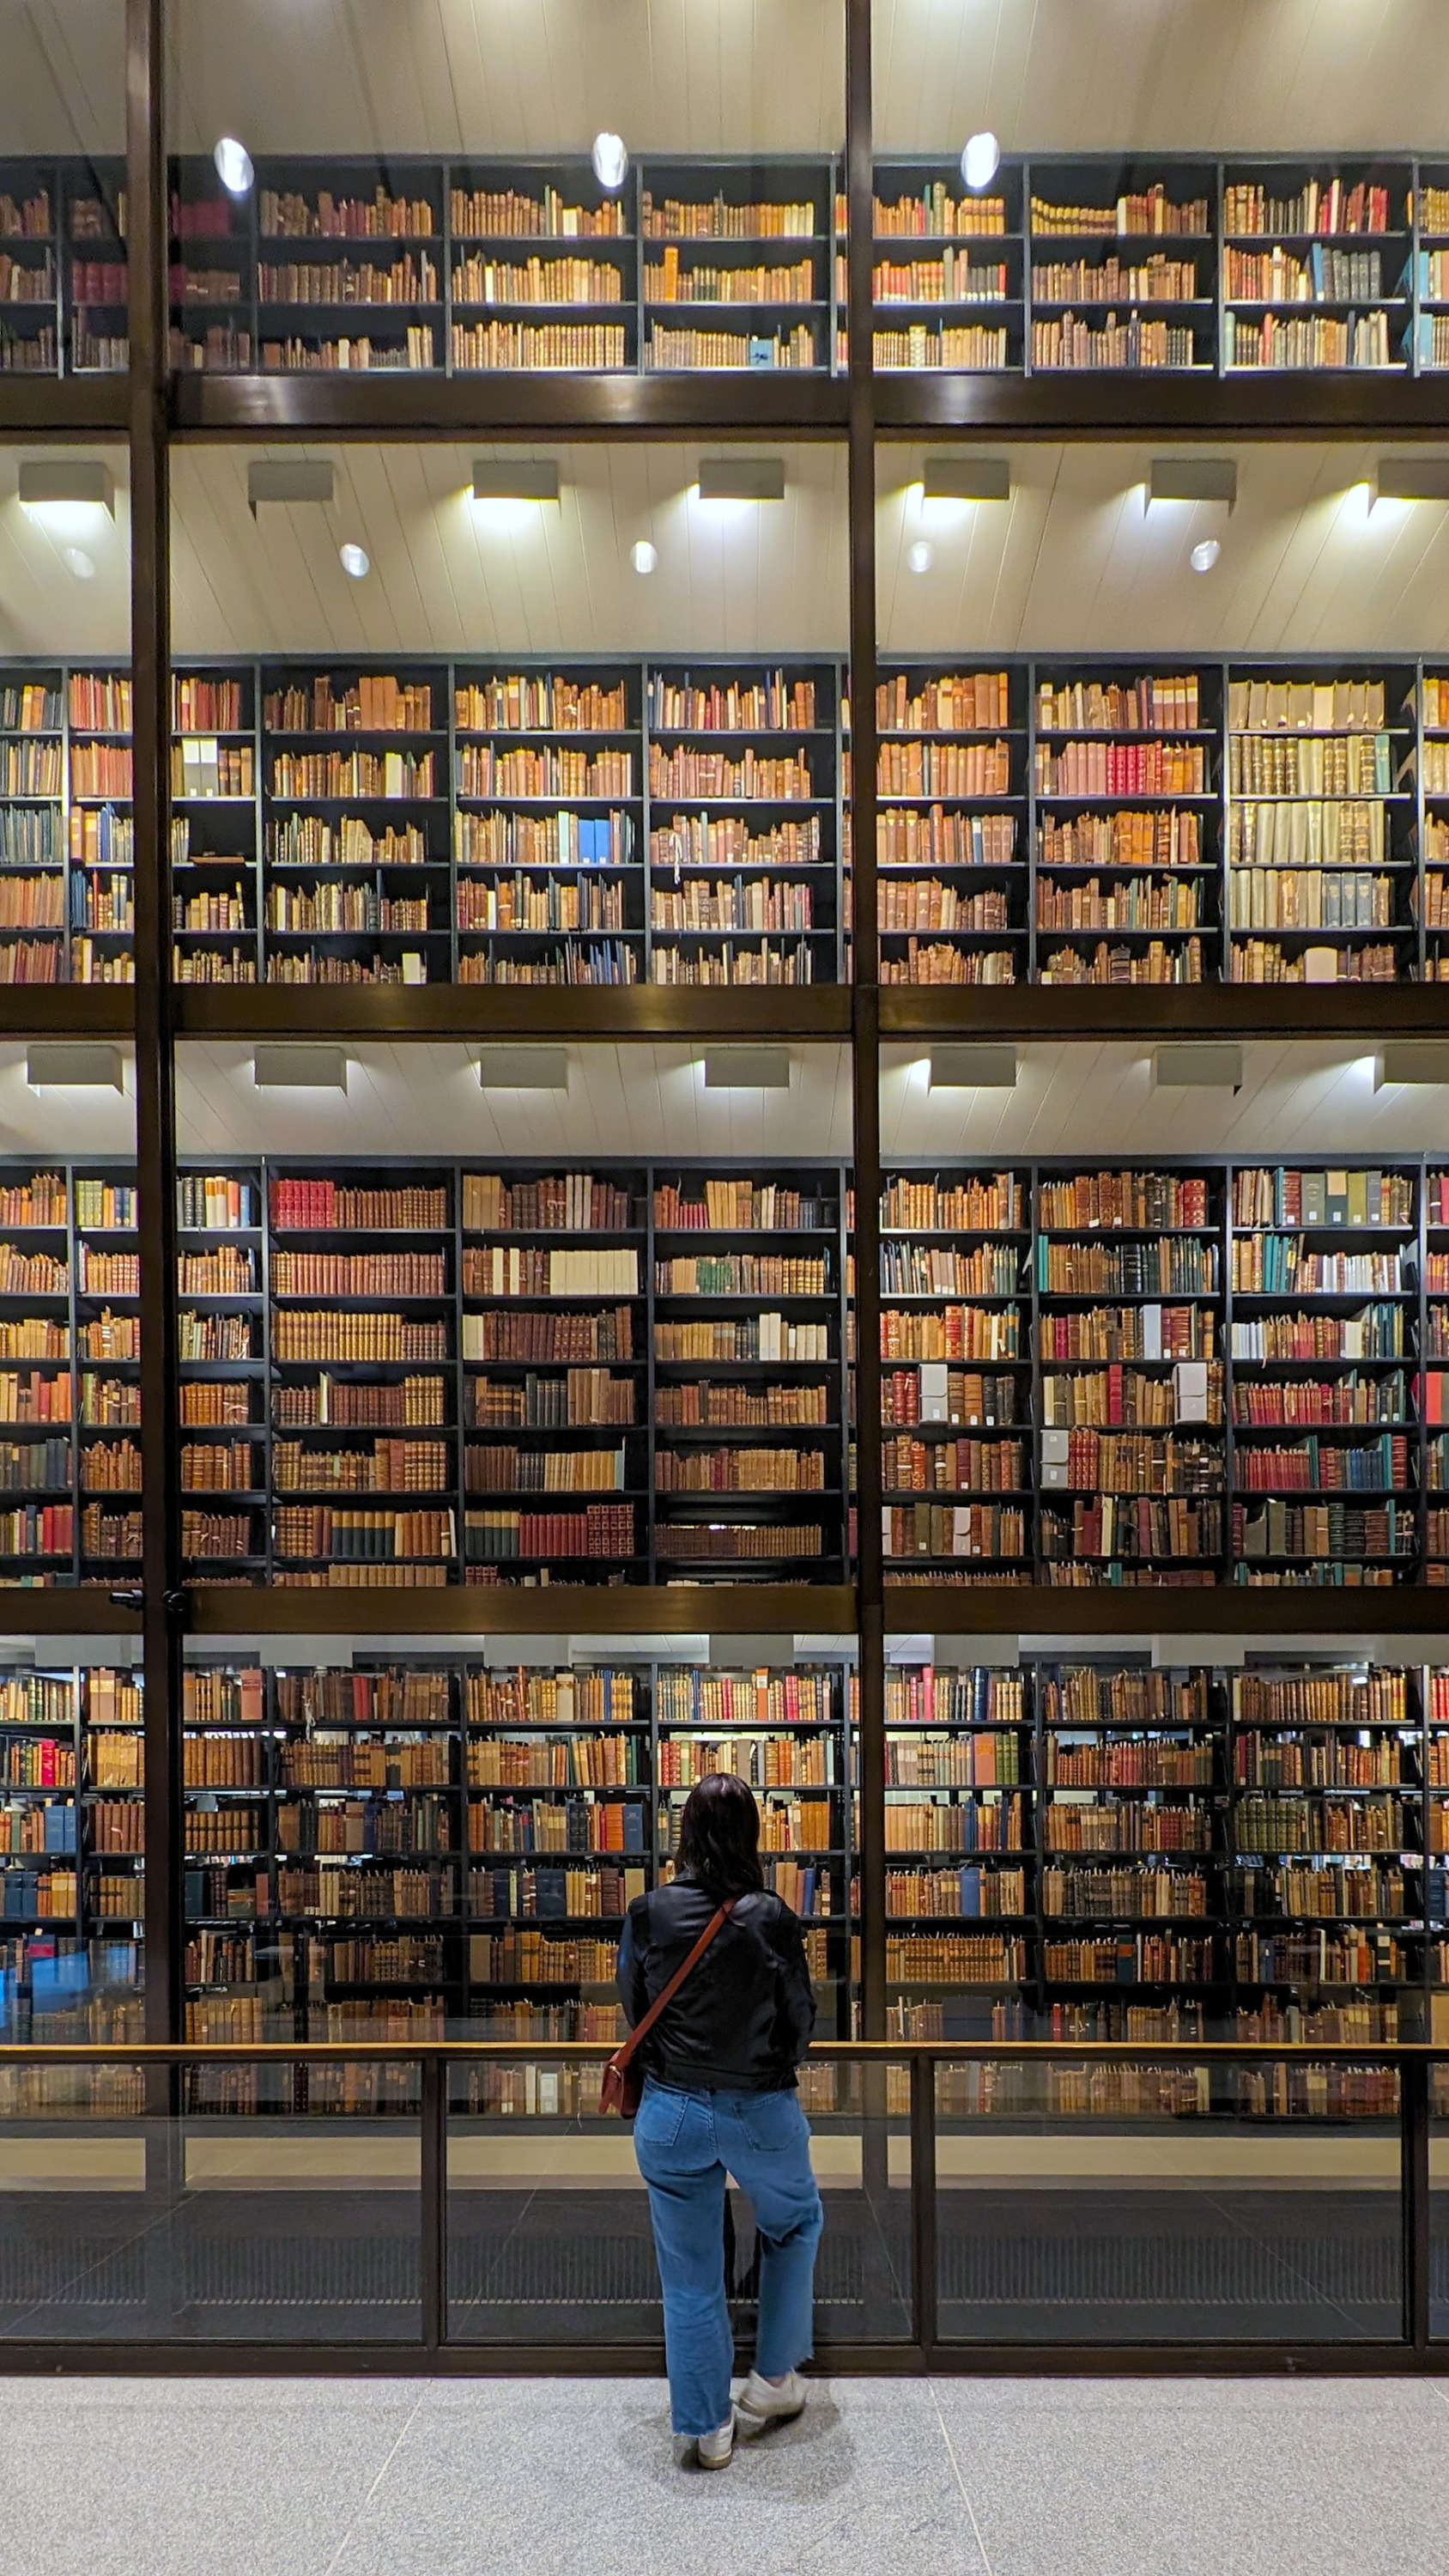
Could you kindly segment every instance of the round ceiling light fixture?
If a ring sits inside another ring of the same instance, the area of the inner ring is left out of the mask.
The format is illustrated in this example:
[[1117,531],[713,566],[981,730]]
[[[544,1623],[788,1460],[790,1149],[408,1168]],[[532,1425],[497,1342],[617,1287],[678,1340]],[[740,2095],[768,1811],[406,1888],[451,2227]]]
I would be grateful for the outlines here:
[[245,146],[235,137],[223,136],[216,143],[213,156],[215,168],[224,188],[234,197],[244,196],[252,189],[254,178],[253,162]]
[[999,169],[1001,154],[997,137],[990,130],[972,134],[961,153],[960,169],[964,184],[974,192],[979,192],[989,185]]
[[934,551],[930,544],[923,540],[918,540],[908,549],[907,560],[908,568],[913,574],[923,575],[931,570],[934,560]]
[[595,136],[591,151],[592,167],[601,187],[612,193],[622,188],[629,168],[629,157],[624,141],[617,133],[602,131]]
[[630,561],[636,574],[647,577],[653,573],[657,567],[658,555],[655,545],[646,538],[635,542],[631,548]]
[[1210,571],[1218,562],[1221,550],[1220,543],[1215,537],[1200,541],[1192,547],[1189,557],[1190,566],[1195,573],[1204,574]]
[[339,546],[339,560],[344,571],[350,579],[359,580],[367,576],[371,568],[369,556],[361,545],[348,541]]

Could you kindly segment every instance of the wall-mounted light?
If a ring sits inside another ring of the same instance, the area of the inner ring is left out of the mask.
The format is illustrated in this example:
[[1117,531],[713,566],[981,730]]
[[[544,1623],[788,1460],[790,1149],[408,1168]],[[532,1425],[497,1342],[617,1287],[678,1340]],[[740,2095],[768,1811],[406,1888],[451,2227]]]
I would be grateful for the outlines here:
[[601,187],[612,194],[622,188],[629,168],[629,156],[623,139],[617,134],[606,130],[596,134],[592,145],[590,157],[594,173]]
[[252,189],[254,178],[254,169],[251,157],[245,146],[236,137],[222,136],[214,146],[213,159],[217,174],[225,190],[234,197],[244,196]]
[[999,169],[1001,154],[999,140],[990,130],[983,130],[972,135],[964,146],[960,161],[961,176],[967,188],[978,193],[989,185]]
[[1010,1044],[968,1044],[935,1048],[928,1061],[928,1081],[930,1090],[970,1088],[1015,1089],[1018,1070],[1016,1048]]
[[549,459],[474,459],[472,467],[472,499],[478,503],[520,501],[556,504],[560,498],[560,475],[557,463]]
[[256,1046],[253,1057],[253,1081],[256,1088],[347,1090],[347,1057],[343,1050],[312,1045],[280,1043]]
[[28,511],[61,513],[80,508],[100,508],[114,517],[114,486],[110,467],[101,460],[40,460],[21,462],[18,477],[18,499]]
[[524,1044],[487,1046],[480,1049],[475,1060],[478,1082],[483,1091],[568,1091],[568,1049]]
[[1155,1049],[1152,1062],[1153,1089],[1225,1089],[1236,1094],[1243,1084],[1243,1048],[1236,1042],[1185,1042],[1162,1043]]
[[1162,502],[1181,502],[1222,506],[1231,514],[1235,510],[1238,488],[1238,468],[1235,460],[1204,457],[1178,458],[1152,458],[1146,495],[1147,506]]
[[339,561],[344,572],[350,579],[361,580],[369,574],[371,567],[369,556],[361,545],[354,542],[345,542],[338,549]]
[[1375,1061],[1374,1087],[1377,1091],[1388,1085],[1449,1085],[1449,1041],[1411,1040],[1388,1041]]
[[923,469],[921,487],[924,501],[996,502],[1009,500],[1011,488],[1009,459],[967,454],[926,457]]
[[1449,502],[1449,457],[1429,456],[1381,457],[1371,491],[1373,499],[1403,501],[1420,500]]
[[658,552],[653,543],[645,538],[634,542],[630,552],[631,565],[636,574],[645,577],[652,575],[658,564]]
[[248,505],[254,519],[262,505],[294,506],[299,505],[330,506],[334,500],[335,468],[327,459],[284,458],[254,461],[248,465],[247,486]]
[[84,1041],[36,1041],[27,1048],[26,1078],[30,1088],[91,1088],[124,1091],[124,1060],[120,1047]]
[[708,1051],[700,1059],[705,1089],[789,1089],[791,1059],[788,1048],[764,1047],[727,1047]]
[[743,501],[760,502],[783,501],[785,489],[784,461],[778,457],[729,457],[700,459],[696,490],[701,501]]

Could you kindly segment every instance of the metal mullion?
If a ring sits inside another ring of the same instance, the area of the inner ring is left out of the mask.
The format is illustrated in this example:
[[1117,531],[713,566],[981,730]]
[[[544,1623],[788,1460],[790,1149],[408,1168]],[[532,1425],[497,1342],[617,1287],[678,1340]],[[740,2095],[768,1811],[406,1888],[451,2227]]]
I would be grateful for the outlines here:
[[[1417,1156],[1416,1188],[1418,1293],[1416,1328],[1417,1349],[1406,1371],[1411,1401],[1417,1414],[1418,1490],[1416,1516],[1415,1581],[1421,1585],[1427,1583],[1430,1439],[1428,1417],[1428,1293],[1427,1289],[1429,1156]],[[1414,1404],[1413,1390],[1416,1384],[1422,1391]]]
[[1027,704],[1024,725],[1025,761],[1026,773],[1023,784],[1026,801],[1024,819],[1026,836],[1027,898],[1028,907],[1027,980],[1033,987],[1039,981],[1038,934],[1038,874],[1037,753],[1037,695],[1041,663],[1034,657],[1026,666]]
[[875,491],[872,252],[874,203],[871,0],[846,0],[846,101],[850,611],[851,791],[855,978],[852,990],[852,1084],[855,1211],[855,1390],[859,1684],[860,1915],[862,2029],[867,2036],[883,2037],[886,2015],[885,1767],[880,1314],[880,1047],[877,876],[877,789]]
[[[649,693],[651,669],[660,668],[646,656],[638,660],[637,675],[640,693],[637,738],[637,748],[640,765],[639,806],[640,847],[638,857],[642,880],[641,915],[642,934],[641,947],[642,981],[647,984],[653,981],[653,931],[652,800],[649,775],[649,756],[652,731],[649,715]],[[632,810],[628,818],[632,829]]]
[[1234,1253],[1236,1234],[1235,1199],[1238,1165],[1236,1157],[1230,1156],[1224,1162],[1222,1174],[1223,1201],[1219,1247],[1220,1264],[1222,1404],[1222,1532],[1219,1581],[1232,1583],[1234,1510],[1236,1502],[1235,1384],[1233,1365],[1234,1309]]
[[[449,918],[449,982],[455,987],[459,981],[459,917],[457,856],[459,807],[458,802],[457,704],[458,666],[456,657],[450,655],[442,665],[447,691],[447,826],[448,836],[447,875]],[[451,350],[451,305],[449,300],[445,325]],[[461,1224],[461,1204],[459,1200],[457,1226]],[[461,1265],[458,1284],[461,1290]]]
[[144,1790],[147,1821],[145,2010],[148,2037],[171,2040],[182,2028],[184,1931],[181,1915],[181,1648],[184,1595],[181,1587],[178,1436],[176,1150],[171,949],[168,896],[170,611],[165,43],[162,0],[127,0],[129,447],[132,523],[131,606],[133,876],[135,1007],[143,1554]]
[[[1427,826],[1425,776],[1425,658],[1421,656],[1415,664],[1415,705],[1414,728],[1416,875],[1413,901],[1417,925],[1415,966],[1418,981],[1426,981],[1428,955],[1426,859]],[[1418,259],[1416,253],[1414,263],[1417,280]]]
[[[643,1165],[644,1229],[643,1319],[645,1336],[645,1468],[646,1472],[645,1529],[646,1580],[652,1587],[658,1580],[657,1551],[658,1524],[656,1385],[656,1301],[654,1196],[659,1166],[651,1161]],[[631,1385],[639,1384],[631,1369]]]
[[464,1249],[462,1213],[464,1161],[454,1160],[449,1173],[454,1200],[452,1231],[454,1274],[451,1295],[452,1322],[455,1346],[452,1367],[455,1401],[453,1490],[457,1513],[455,1533],[458,1586],[466,1586],[467,1568],[466,1533],[467,1513],[465,1403],[466,1385],[462,1347]]
[[[261,1362],[263,1479],[263,1581],[269,1586],[274,1582],[273,1545],[273,1508],[275,1495],[274,1450],[274,1412],[271,1359],[271,1319],[272,1311],[270,1273],[271,1238],[269,1173],[266,1157],[259,1157],[255,1165],[260,1239],[259,1281],[261,1293],[259,1349],[252,1355]],[[248,1373],[248,1385],[256,1382]]]

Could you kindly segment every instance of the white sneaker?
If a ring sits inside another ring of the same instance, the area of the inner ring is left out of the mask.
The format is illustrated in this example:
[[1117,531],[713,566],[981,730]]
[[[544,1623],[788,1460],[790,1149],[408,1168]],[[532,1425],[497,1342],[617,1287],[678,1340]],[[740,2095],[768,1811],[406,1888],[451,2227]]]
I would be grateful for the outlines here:
[[793,2371],[777,2386],[753,2368],[736,2404],[737,2431],[742,2439],[756,2438],[776,2423],[792,2420],[803,2412],[807,2397],[806,2383]]
[[698,2437],[696,2445],[697,2463],[701,2470],[718,2470],[728,2465],[732,2456],[735,2434],[735,2419],[733,2409],[725,2423],[713,2433]]

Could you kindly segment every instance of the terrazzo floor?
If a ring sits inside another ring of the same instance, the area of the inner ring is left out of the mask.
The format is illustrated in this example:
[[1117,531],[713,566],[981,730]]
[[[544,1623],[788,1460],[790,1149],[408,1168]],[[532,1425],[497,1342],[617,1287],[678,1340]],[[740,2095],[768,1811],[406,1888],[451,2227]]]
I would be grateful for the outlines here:
[[509,2576],[641,2576],[676,2569],[698,2576],[1130,2576],[1426,2576],[1439,2566],[1449,2499],[1449,2380],[816,2380],[805,2418],[740,2451],[723,2475],[684,2472],[673,2461],[663,2385],[651,2381],[9,2380],[0,2413],[6,2576],[50,2576],[61,2559],[93,2576]]

